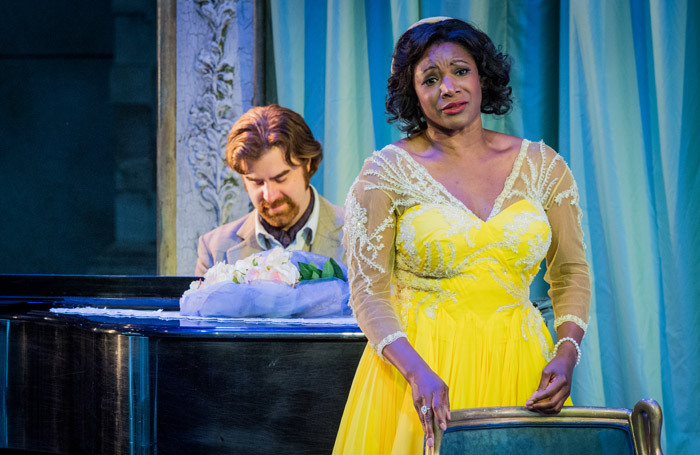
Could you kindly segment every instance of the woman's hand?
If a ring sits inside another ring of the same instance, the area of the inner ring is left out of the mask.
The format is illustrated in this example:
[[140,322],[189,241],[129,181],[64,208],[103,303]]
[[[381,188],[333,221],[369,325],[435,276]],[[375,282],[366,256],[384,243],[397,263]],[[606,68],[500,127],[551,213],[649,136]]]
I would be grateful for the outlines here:
[[546,366],[543,370],[540,383],[538,388],[528,400],[525,407],[529,410],[546,414],[555,414],[560,412],[564,404],[565,400],[569,397],[571,390],[573,371],[577,358],[577,352],[575,347],[570,342],[565,342],[560,345],[556,355]]
[[446,429],[446,424],[450,417],[449,392],[448,387],[441,378],[426,366],[425,368],[421,368],[414,372],[409,373],[408,381],[412,391],[413,403],[423,428],[425,435],[427,447],[434,447],[434,437],[433,422],[434,420],[443,431]]
[[428,365],[410,344],[406,338],[400,338],[384,348],[383,353],[384,357],[394,365],[408,382],[411,387],[413,402],[424,431],[426,439],[426,446],[431,449],[434,445],[433,419],[444,432],[446,428],[446,423],[450,418],[449,391],[447,386],[444,382]]

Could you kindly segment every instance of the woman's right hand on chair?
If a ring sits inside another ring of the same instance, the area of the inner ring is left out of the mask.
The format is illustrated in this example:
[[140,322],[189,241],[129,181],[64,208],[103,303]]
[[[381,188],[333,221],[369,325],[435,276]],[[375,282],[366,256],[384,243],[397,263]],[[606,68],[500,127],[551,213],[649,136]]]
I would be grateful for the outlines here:
[[424,431],[428,448],[434,446],[434,440],[433,419],[441,429],[445,430],[447,422],[450,418],[449,389],[445,383],[427,364],[411,345],[406,338],[400,338],[384,348],[383,355],[388,360],[397,368],[411,386],[413,403]]
[[411,387],[414,406],[423,427],[426,439],[426,444],[429,448],[434,446],[434,439],[433,420],[444,431],[446,428],[446,424],[450,417],[449,392],[448,387],[441,378],[426,365],[425,368],[420,368],[416,371],[409,373],[408,381]]

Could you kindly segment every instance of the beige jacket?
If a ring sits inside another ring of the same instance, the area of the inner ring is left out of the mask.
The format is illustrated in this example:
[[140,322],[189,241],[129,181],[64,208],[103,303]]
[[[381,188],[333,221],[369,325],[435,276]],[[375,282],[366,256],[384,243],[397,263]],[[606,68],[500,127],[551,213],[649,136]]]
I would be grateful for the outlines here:
[[[198,243],[198,258],[195,272],[195,276],[201,276],[212,266],[217,262],[225,262],[231,264],[241,259],[263,250],[255,237],[255,210],[237,220],[220,226],[201,236]],[[344,215],[343,208],[334,205],[319,195],[319,217],[318,224],[310,250],[311,252],[334,258],[334,260],[345,262],[345,252],[342,244]]]

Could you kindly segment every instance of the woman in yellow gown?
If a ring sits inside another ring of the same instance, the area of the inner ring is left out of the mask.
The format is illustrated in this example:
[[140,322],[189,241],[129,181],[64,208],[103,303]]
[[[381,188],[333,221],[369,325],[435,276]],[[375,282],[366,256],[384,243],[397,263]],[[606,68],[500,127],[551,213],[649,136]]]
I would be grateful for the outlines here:
[[[369,157],[346,198],[345,236],[353,312],[369,342],[356,372],[334,448],[336,454],[414,454],[433,444],[432,419],[444,429],[451,409],[492,406],[521,406],[543,413],[555,413],[568,403],[574,366],[580,358],[579,346],[587,326],[590,283],[583,242],[577,189],[569,168],[558,154],[541,142],[536,143],[482,128],[481,113],[504,114],[510,109],[509,61],[483,32],[460,20],[440,18],[420,22],[404,33],[397,43],[388,85],[387,110],[409,136]],[[559,343],[555,346],[538,311],[529,300],[529,287],[545,257]]]

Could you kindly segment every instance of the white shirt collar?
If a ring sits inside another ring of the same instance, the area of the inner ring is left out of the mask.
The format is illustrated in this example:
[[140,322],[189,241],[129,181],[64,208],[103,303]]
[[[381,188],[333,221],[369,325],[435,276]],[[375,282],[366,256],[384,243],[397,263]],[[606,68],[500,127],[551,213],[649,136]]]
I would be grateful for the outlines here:
[[[285,249],[290,250],[308,250],[313,243],[318,225],[320,209],[320,198],[315,188],[311,185],[309,185],[314,194],[314,206],[305,225],[298,231],[295,240]],[[257,241],[261,248],[265,250],[270,249],[276,246],[282,246],[272,235],[267,232],[260,221],[257,209],[254,210],[255,230],[255,236]]]

